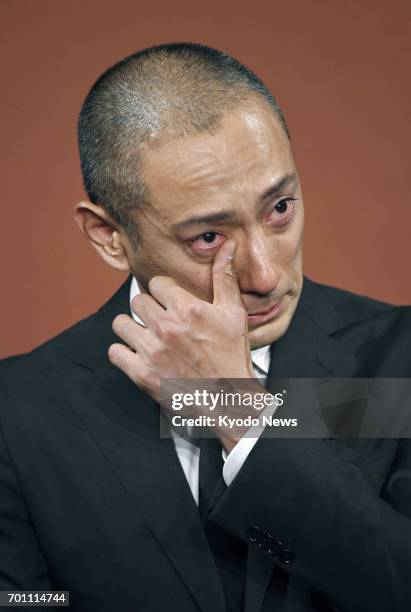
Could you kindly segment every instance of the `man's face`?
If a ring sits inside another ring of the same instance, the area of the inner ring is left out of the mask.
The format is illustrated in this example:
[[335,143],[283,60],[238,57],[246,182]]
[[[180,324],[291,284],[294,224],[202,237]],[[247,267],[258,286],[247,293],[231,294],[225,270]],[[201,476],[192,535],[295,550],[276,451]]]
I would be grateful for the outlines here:
[[158,274],[170,276],[182,287],[201,299],[212,302],[213,292],[211,270],[214,256],[225,240],[234,238],[237,245],[234,262],[243,303],[249,314],[248,321],[251,349],[272,343],[284,334],[295,311],[302,285],[302,239],[304,212],[301,190],[288,139],[273,112],[264,106],[257,104],[232,116],[226,115],[215,134],[199,134],[169,141],[155,147],[145,146],[142,163],[143,177],[150,194],[150,202],[143,205],[135,214],[142,238],[141,244],[132,254],[131,269],[145,291],[151,277]]

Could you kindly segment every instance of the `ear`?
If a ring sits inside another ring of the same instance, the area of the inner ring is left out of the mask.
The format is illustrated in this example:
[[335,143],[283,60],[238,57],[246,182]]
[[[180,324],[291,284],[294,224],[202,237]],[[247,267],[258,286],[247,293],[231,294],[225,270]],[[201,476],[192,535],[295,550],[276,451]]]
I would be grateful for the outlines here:
[[121,271],[130,271],[130,266],[128,252],[126,248],[128,241],[124,231],[101,206],[86,201],[78,203],[75,207],[75,220],[80,229],[105,262],[114,268]]

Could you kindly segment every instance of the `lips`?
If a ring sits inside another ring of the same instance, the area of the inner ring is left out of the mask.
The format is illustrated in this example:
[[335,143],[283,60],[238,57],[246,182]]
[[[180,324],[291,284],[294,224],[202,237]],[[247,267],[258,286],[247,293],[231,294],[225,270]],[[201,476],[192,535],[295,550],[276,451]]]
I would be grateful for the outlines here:
[[259,316],[264,315],[268,313],[276,307],[279,303],[279,302],[280,301],[276,302],[266,309],[264,310],[252,313],[248,313],[248,316]]
[[264,324],[278,316],[282,310],[283,304],[283,300],[281,299],[268,308],[257,312],[248,314],[248,322],[249,328],[253,328]]

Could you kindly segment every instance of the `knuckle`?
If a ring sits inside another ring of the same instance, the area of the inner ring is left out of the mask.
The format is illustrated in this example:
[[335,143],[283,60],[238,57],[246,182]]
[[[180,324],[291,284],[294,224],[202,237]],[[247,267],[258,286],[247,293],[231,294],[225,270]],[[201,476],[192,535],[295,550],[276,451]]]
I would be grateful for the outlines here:
[[165,320],[157,324],[157,334],[161,340],[167,343],[174,340],[178,334],[176,327],[171,321]]
[[201,313],[201,310],[198,304],[194,302],[186,302],[180,306],[180,314],[184,321],[189,321],[191,322],[198,319]]
[[236,272],[232,266],[228,267],[223,269],[223,277],[229,281],[236,280],[238,277]]
[[157,362],[163,357],[165,351],[165,347],[157,345],[153,346],[153,345],[148,348],[147,353],[150,359],[151,360]]

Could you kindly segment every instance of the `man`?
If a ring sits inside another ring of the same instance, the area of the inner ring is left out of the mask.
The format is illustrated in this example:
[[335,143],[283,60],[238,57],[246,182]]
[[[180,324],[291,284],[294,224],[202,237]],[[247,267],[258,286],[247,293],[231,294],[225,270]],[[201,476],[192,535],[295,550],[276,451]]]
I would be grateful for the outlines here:
[[313,283],[302,276],[303,199],[285,120],[274,98],[253,73],[225,53],[188,42],[151,48],[123,60],[100,77],[87,96],[79,118],[79,144],[84,181],[89,200],[76,206],[76,220],[88,240],[108,264],[131,275],[117,293],[96,313],[29,354],[4,360],[1,370],[0,523],[0,587],[4,590],[70,590],[72,608],[77,611],[277,611],[406,612],[411,606],[411,445],[407,439],[336,440],[327,436],[270,439],[267,428],[250,435],[216,426],[212,440],[196,440],[189,430],[160,437],[160,422],[167,424],[167,407],[159,409],[161,379],[245,379],[261,388],[256,376],[271,390],[274,378],[406,377],[410,375],[410,311]]

